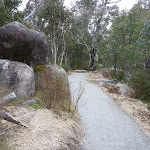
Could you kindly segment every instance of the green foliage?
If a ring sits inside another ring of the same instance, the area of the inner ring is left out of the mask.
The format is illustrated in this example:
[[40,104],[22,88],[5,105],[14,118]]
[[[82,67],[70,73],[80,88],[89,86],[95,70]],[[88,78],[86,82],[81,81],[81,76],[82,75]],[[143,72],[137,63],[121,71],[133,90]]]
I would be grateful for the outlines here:
[[67,52],[67,46],[69,45],[70,35],[70,30],[72,19],[72,13],[68,10],[66,10],[59,0],[53,0],[49,1],[45,1],[43,2],[43,6],[40,10],[37,16],[38,19],[37,26],[40,30],[46,34],[48,41],[49,46],[51,51],[50,52],[50,57],[51,63],[57,64],[62,63],[62,58],[65,58]]
[[143,27],[140,32],[140,36],[138,44],[141,50],[145,55],[147,57],[149,57],[150,55],[150,40],[149,42],[150,36],[150,18],[148,21],[147,19],[144,23]]
[[39,65],[34,68],[34,72],[40,71],[44,71],[46,67],[45,65]]
[[107,26],[110,22],[112,18],[118,14],[118,9],[117,5],[115,5],[107,6],[113,1],[111,0],[107,1],[99,0],[101,1],[93,0],[81,0],[76,3],[76,7],[74,9],[77,14],[75,18],[75,20],[73,24],[73,32],[75,36],[74,37],[78,43],[79,44],[83,45],[87,49],[87,53],[89,53],[89,55],[88,59],[90,60],[88,64],[89,64],[89,69],[91,70],[95,70],[97,62],[97,52],[99,48],[100,47],[101,47],[103,40],[107,34]]
[[[64,8],[58,0],[53,0],[49,1],[45,1],[44,3],[44,6],[43,10],[40,11],[38,15],[39,19],[39,23],[43,26],[40,26],[44,29],[45,28],[45,32],[47,29],[52,31],[54,30],[58,30],[57,29],[59,26],[60,24],[61,26],[62,22],[63,24],[67,16],[67,14],[64,9]],[[47,23],[49,24],[45,27],[45,23]]]
[[135,97],[142,100],[146,102],[150,102],[150,74],[149,70],[147,73],[145,70],[141,70],[143,71],[138,71],[132,74],[132,76],[130,80],[129,79],[129,83],[131,86],[135,91]]
[[89,64],[89,56],[88,52],[84,46],[78,44],[74,44],[69,47],[70,49],[70,53],[68,53],[69,59],[70,68],[73,69],[86,69],[86,71],[89,67],[88,68]]
[[145,59],[149,57],[150,53],[149,46],[150,48],[149,41],[149,35],[150,27],[149,25],[150,13],[142,7],[140,3],[136,5],[128,12],[122,11],[118,16],[113,19],[112,25],[109,32],[108,33],[108,37],[102,42],[104,43],[99,50],[99,57],[102,61],[103,66],[108,67],[120,68],[121,69],[126,72],[130,72],[130,73],[135,70],[141,68],[142,70]]
[[15,21],[22,21],[24,16],[24,15],[23,13],[18,11],[17,8],[20,4],[21,2],[21,0],[4,0],[4,4],[0,3],[0,27],[10,22]]
[[111,76],[113,79],[117,79],[119,81],[123,81],[125,79],[125,75],[123,71],[116,71],[112,70],[111,72]]
[[41,109],[44,108],[43,104],[42,103],[38,101],[36,104],[32,104],[28,106],[30,106],[37,110],[37,109]]

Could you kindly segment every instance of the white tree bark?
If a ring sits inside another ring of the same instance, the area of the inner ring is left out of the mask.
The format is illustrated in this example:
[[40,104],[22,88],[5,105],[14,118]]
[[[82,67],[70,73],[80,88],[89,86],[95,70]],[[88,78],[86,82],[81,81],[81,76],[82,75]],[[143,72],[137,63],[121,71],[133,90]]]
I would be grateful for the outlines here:
[[60,66],[62,66],[62,64],[64,56],[66,50],[66,46],[65,37],[64,28],[62,29],[62,33],[63,45],[62,54],[61,55]]
[[35,0],[35,6],[30,14],[24,18],[24,21],[28,21],[29,20],[36,15],[37,11],[41,8],[42,4],[42,0]]
[[30,18],[34,17],[37,11],[37,9],[35,7],[32,12],[27,16],[24,18],[24,21],[26,21],[30,20]]

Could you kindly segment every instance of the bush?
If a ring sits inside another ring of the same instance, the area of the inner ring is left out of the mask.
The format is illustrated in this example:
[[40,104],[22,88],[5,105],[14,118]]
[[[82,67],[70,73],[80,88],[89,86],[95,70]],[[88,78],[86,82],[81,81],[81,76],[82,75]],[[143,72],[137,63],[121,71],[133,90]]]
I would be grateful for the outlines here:
[[[65,85],[63,78],[56,74],[55,75],[51,74],[45,70],[42,73],[41,71],[39,78],[38,76],[38,81],[35,82],[38,82],[38,95],[37,95],[40,99],[41,101],[48,109],[53,108],[56,110],[64,110],[66,111],[70,109],[71,102],[70,97],[70,93],[69,86]],[[68,90],[65,89],[68,88]]]
[[112,79],[111,78],[110,70],[105,68],[102,68],[104,69],[100,69],[102,70],[100,71],[102,75],[106,78]]
[[139,71],[135,73],[133,73],[129,81],[130,86],[135,90],[135,97],[142,100],[146,102],[150,102],[150,73],[145,71],[146,70],[141,70],[143,71]]
[[124,80],[125,76],[124,72],[122,71],[116,71],[115,73],[115,70],[112,70],[111,73],[111,77],[117,79],[119,81],[120,81]]

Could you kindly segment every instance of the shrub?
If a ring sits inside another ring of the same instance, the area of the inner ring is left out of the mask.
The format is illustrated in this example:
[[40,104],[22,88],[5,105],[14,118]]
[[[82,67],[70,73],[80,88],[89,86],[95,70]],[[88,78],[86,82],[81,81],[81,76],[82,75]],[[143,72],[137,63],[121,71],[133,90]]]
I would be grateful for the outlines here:
[[[48,108],[48,109],[53,108],[57,110],[65,110],[65,111],[70,109],[71,102],[70,98],[70,94],[69,85],[65,85],[63,78],[56,74],[55,75],[51,73],[50,74],[47,70],[43,70],[45,71],[41,72],[39,78],[38,76],[38,81],[36,81],[38,86],[38,96],[43,104]],[[68,90],[65,89],[68,88]]]
[[104,69],[100,69],[102,70],[100,71],[102,75],[106,78],[112,79],[111,78],[110,70],[105,68],[102,68]]
[[119,81],[120,81],[124,80],[125,76],[124,72],[122,71],[116,71],[115,73],[115,70],[112,70],[111,73],[111,77],[117,79]]
[[135,97],[142,100],[146,102],[150,102],[150,73],[145,71],[146,70],[141,70],[143,71],[140,71],[133,73],[129,81],[130,86],[135,90]]

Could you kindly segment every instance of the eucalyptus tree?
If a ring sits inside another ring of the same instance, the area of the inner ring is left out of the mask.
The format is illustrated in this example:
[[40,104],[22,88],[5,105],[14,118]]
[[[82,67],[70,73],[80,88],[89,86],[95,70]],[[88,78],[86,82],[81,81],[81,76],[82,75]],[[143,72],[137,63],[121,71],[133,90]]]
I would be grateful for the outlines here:
[[139,46],[140,51],[145,60],[145,67],[150,69],[150,19],[145,21],[142,29],[140,33],[140,36],[138,44]]
[[105,31],[106,31],[112,17],[118,13],[118,8],[115,4],[121,0],[116,1],[108,0],[81,0],[77,2],[76,9],[76,16],[75,21],[77,24],[79,29],[77,33],[77,40],[78,44],[80,44],[84,45],[87,49],[89,53],[90,60],[89,65],[90,70],[94,70],[96,69],[97,59],[97,50],[98,50],[100,46],[100,42],[105,36]]
[[12,21],[17,21],[15,20],[19,21],[17,20],[21,21],[23,17],[23,14],[22,13],[17,10],[19,9],[17,9],[20,4],[21,4],[21,0],[0,0],[0,26],[4,26],[3,25],[8,23]]
[[144,64],[144,60],[145,58],[150,56],[149,53],[149,32],[150,28],[149,19],[148,21],[149,16],[147,10],[145,12],[145,8],[142,7],[141,3],[140,3],[136,5],[128,12],[122,11],[124,12],[119,13],[118,17],[117,17],[112,21],[112,25],[110,28],[109,33],[107,39],[106,48],[103,52],[105,53],[103,55],[107,54],[108,58],[103,61],[111,61],[116,71],[116,68],[120,68],[124,71],[126,72],[130,72],[138,68],[143,68]]
[[29,22],[33,24],[31,25],[36,25],[36,22],[35,22],[37,18],[37,14],[40,10],[41,8],[42,10],[43,4],[44,1],[40,0],[29,0],[24,11],[25,15],[24,21],[28,21]]
[[144,9],[149,10],[150,10],[150,1],[148,0],[140,0],[140,2],[142,5]]
[[58,0],[52,0],[50,1],[46,0],[43,2],[43,6],[42,8],[39,12],[37,16],[38,18],[37,26],[41,29],[40,30],[44,32],[47,36],[50,48],[52,57],[52,60],[54,64],[58,64],[58,62],[61,66],[62,64],[66,49],[66,35],[68,32],[70,28],[70,25],[72,18],[71,14],[68,9],[67,11],[62,4],[63,4],[63,2]]
[[29,2],[28,2],[25,10],[26,16],[24,19],[26,22],[30,22],[34,28],[41,31],[45,33],[47,37],[50,50],[50,54],[51,60],[52,63],[62,65],[63,61],[66,51],[66,45],[67,45],[66,41],[66,37],[68,33],[70,26],[70,25],[72,18],[71,12],[64,7],[64,0],[29,0]]

